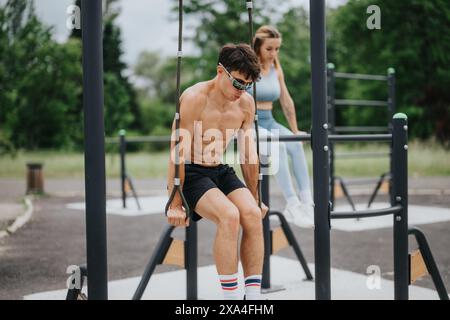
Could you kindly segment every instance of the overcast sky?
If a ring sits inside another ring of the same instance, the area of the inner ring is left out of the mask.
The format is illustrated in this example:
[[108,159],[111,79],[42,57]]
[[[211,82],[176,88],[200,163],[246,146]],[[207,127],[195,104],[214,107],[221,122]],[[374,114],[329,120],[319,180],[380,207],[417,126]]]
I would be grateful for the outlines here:
[[[133,65],[136,61],[138,54],[144,50],[159,50],[166,55],[173,55],[177,50],[177,43],[176,41],[178,29],[177,22],[169,22],[170,10],[173,1],[167,0],[129,0],[121,2],[122,13],[117,20],[122,30],[123,41],[124,59],[128,64]],[[64,41],[69,33],[69,31],[66,27],[66,21],[68,16],[66,12],[68,6],[74,3],[74,0],[35,0],[37,14],[48,24],[54,26],[54,30],[55,38],[60,41]],[[287,6],[302,5],[309,8],[309,0],[285,0]],[[348,0],[327,0],[328,5],[334,7],[346,3]],[[183,48],[186,53],[193,53],[193,48],[186,43]],[[0,4],[4,4],[6,0],[0,0]]]

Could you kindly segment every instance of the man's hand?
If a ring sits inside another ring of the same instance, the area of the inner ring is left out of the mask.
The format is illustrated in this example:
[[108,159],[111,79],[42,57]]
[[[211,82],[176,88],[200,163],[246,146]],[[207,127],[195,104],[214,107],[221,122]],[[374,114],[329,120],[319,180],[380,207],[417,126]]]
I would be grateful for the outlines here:
[[169,208],[168,212],[167,213],[168,223],[176,227],[188,227],[189,225],[189,219],[186,219],[186,213],[184,209],[180,206],[176,206],[178,207]]
[[261,203],[262,219],[264,219],[266,215],[269,210],[269,209],[262,201]]

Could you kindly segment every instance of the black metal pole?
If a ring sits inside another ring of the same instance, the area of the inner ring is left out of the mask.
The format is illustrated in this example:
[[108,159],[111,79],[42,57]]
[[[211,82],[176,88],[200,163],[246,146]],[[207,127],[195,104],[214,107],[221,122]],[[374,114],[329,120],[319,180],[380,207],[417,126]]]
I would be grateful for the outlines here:
[[394,269],[394,296],[396,300],[408,300],[409,273],[408,250],[408,200],[407,151],[408,147],[407,142],[407,116],[402,113],[396,113],[393,118],[393,170],[392,174],[393,188],[393,201],[392,205],[400,205],[403,209],[394,215]]
[[186,236],[185,255],[186,281],[186,290],[187,300],[197,300],[198,298],[197,282],[198,274],[197,275],[198,267],[198,263],[197,246],[198,240],[197,223],[191,220],[190,221],[190,226],[186,228]]
[[388,119],[387,119],[392,132],[392,124],[391,120],[395,113],[395,106],[396,102],[395,93],[395,69],[391,67],[389,67],[387,72],[388,76],[387,75],[388,93]]
[[[389,133],[393,133],[393,124],[392,120],[395,112],[395,68],[388,68],[387,85],[388,83],[388,115]],[[390,144],[390,159],[389,157],[390,165],[390,170],[389,172],[390,176],[388,177],[389,181],[389,195],[391,199],[391,203],[395,202],[393,198],[392,181],[393,159],[392,144]]]
[[[268,212],[263,220],[264,251],[264,257],[262,278],[261,289],[267,289],[271,288],[270,277],[270,258],[272,250],[271,240],[270,223],[269,214]],[[263,167],[263,172],[265,173],[261,182],[261,193],[262,201],[266,206],[270,208],[270,194],[269,175],[267,174],[269,165],[268,164],[267,158],[264,158],[264,161],[262,161],[261,167]],[[263,156],[260,157],[263,159]]]
[[449,296],[446,289],[438,268],[427,241],[424,233],[417,227],[413,227],[408,230],[408,234],[414,235],[419,246],[419,249],[422,255],[428,271],[432,279],[439,296],[440,300],[449,300]]
[[[327,100],[328,118],[329,130],[330,134],[336,134],[335,128],[336,124],[335,117],[335,108],[334,104],[335,94],[335,67],[333,63],[327,63],[327,77],[328,81],[327,86],[327,94],[328,102]],[[334,142],[330,141],[329,145],[330,149],[330,192],[331,210],[335,209],[334,208],[335,198],[335,155]]]
[[104,126],[103,107],[104,100],[103,83],[103,57],[102,34],[102,0],[82,0],[82,31],[83,53],[83,94],[84,116],[85,154],[85,182],[86,204],[86,225],[88,284],[88,299],[103,300],[108,299],[107,280],[107,248],[106,225],[106,197],[105,174]]
[[122,199],[123,207],[125,210],[126,206],[126,190],[125,186],[126,180],[126,169],[125,165],[126,145],[126,141],[125,139],[126,131],[122,129],[122,130],[119,131],[120,141],[120,162],[121,168],[120,166],[121,181],[121,185]]
[[175,227],[168,224],[165,228],[153,252],[151,257],[148,262],[145,268],[143,275],[137,288],[131,300],[140,300],[145,291],[146,288],[151,277],[152,276],[157,265],[162,263],[172,243],[173,239],[171,235]]
[[313,125],[312,129],[314,194],[315,212],[314,216],[315,224],[314,236],[315,248],[315,274],[316,280],[315,285],[316,299],[331,299],[330,270],[330,232],[329,209],[329,156],[327,113],[327,103],[326,99],[327,95],[326,84],[326,49],[325,26],[325,0],[310,0],[311,56],[312,100],[312,117]]

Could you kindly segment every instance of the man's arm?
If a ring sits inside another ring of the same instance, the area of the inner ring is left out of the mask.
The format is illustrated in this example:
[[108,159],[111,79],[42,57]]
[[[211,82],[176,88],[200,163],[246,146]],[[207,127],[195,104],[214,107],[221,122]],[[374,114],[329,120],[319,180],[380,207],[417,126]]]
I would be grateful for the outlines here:
[[[180,128],[179,132],[180,136],[180,141],[178,150],[179,158],[178,156],[180,185],[181,191],[183,188],[185,173],[184,166],[186,161],[190,156],[191,145],[193,137],[193,131],[194,121],[196,118],[195,110],[196,98],[192,92],[186,91],[180,98]],[[169,210],[167,214],[169,223],[176,226],[181,226],[188,225],[189,221],[186,221],[186,214],[182,207],[182,200],[179,192],[176,192],[174,197],[169,207]],[[176,120],[174,120],[172,128],[170,154],[168,169],[168,181],[167,186],[169,198],[174,187],[176,153]]]
[[258,189],[258,174],[259,162],[254,135],[253,125],[255,116],[255,108],[253,98],[249,97],[244,97],[245,118],[240,130],[238,132],[238,147],[240,155],[240,162],[241,168],[246,185],[258,203],[259,198]]

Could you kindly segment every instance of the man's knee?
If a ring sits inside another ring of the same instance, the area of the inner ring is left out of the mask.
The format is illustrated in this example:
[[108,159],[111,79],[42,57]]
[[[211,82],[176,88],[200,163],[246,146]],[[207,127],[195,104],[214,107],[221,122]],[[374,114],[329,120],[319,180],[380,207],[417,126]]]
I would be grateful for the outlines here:
[[255,232],[262,230],[262,215],[261,210],[259,207],[255,206],[251,206],[241,212],[241,223],[244,230]]
[[233,205],[232,206],[230,205],[219,214],[219,223],[221,226],[226,228],[231,231],[238,233],[239,231],[240,222],[239,211],[237,207]]

